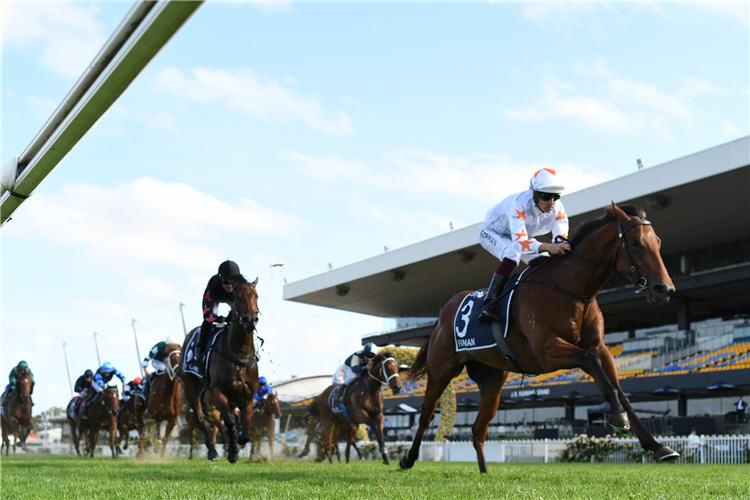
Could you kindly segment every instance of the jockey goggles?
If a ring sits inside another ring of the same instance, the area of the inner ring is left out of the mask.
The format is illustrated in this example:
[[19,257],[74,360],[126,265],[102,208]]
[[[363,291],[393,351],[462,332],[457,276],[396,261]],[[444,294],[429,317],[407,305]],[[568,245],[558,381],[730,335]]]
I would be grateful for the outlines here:
[[557,193],[549,193],[538,191],[536,192],[540,200],[545,201],[549,201],[552,199],[556,200],[555,201],[559,200],[561,195]]

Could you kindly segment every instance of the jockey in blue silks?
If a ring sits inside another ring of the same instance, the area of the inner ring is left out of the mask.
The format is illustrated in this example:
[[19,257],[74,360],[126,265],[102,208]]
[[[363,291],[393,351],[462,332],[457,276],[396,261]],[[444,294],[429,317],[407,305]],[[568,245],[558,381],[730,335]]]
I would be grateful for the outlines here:
[[254,398],[256,402],[262,400],[266,395],[271,394],[275,394],[271,386],[267,381],[265,377],[261,376],[259,379],[259,387],[256,393]]
[[[109,362],[105,362],[94,374],[94,378],[90,386],[92,390],[82,406],[82,408],[86,408],[91,401],[103,390],[111,379],[116,376],[120,379],[124,387],[126,383],[126,377],[120,372]],[[87,418],[85,410],[83,413],[83,418]]]

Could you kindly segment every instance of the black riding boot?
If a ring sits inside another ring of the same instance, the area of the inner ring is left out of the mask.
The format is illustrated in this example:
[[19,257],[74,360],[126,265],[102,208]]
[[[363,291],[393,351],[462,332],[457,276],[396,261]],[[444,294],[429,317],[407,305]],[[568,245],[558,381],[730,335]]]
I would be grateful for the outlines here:
[[213,326],[210,322],[204,321],[199,331],[199,337],[197,343],[196,352],[196,358],[200,360],[203,364],[205,353],[206,353],[207,345]]
[[495,272],[489,286],[487,298],[485,299],[484,306],[478,320],[484,323],[493,322],[500,322],[501,320],[495,309],[496,303],[504,288],[507,283],[509,278]]

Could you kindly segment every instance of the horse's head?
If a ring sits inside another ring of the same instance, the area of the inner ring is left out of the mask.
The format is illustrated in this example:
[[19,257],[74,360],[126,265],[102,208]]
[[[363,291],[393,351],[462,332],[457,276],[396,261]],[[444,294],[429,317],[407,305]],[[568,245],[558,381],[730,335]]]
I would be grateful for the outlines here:
[[179,361],[181,352],[179,344],[167,344],[166,349],[168,355],[165,361],[165,369],[170,379],[170,380],[174,380],[177,376],[176,370],[179,365]]
[[30,400],[30,396],[32,387],[31,375],[27,372],[20,377],[16,380],[15,389],[16,393],[21,397],[21,401],[25,403]]
[[628,215],[613,203],[608,212],[617,220],[619,234],[617,259],[615,263],[615,269],[633,281],[641,290],[645,290],[648,302],[655,305],[662,305],[668,302],[670,297],[674,293],[675,288],[662,260],[660,253],[661,240],[656,234],[650,223],[645,220],[645,212],[641,211],[640,215]]
[[256,288],[258,282],[258,278],[252,282],[245,281],[244,278],[237,281],[234,287],[234,295],[235,297],[232,315],[235,315],[244,328],[248,333],[253,332],[259,320],[258,316],[259,312],[258,305],[258,294]]
[[119,411],[119,392],[116,386],[107,386],[102,392],[102,397],[101,404],[107,412],[113,416],[117,416]]
[[373,360],[369,371],[369,375],[377,380],[384,385],[388,385],[394,395],[398,394],[401,389],[401,382],[400,382],[398,365],[392,355],[389,351],[382,351],[377,354]]
[[279,419],[281,416],[280,403],[276,395],[276,394],[269,393],[266,397],[266,403],[268,410],[272,413],[275,418]]

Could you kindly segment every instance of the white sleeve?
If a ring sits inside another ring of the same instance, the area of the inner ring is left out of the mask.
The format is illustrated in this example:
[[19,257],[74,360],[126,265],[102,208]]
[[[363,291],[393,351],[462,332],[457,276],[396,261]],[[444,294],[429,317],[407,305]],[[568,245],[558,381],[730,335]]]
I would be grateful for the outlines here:
[[555,205],[554,209],[555,217],[552,232],[553,243],[556,243],[557,236],[561,236],[566,239],[568,239],[569,231],[569,221],[561,201],[559,199]]

